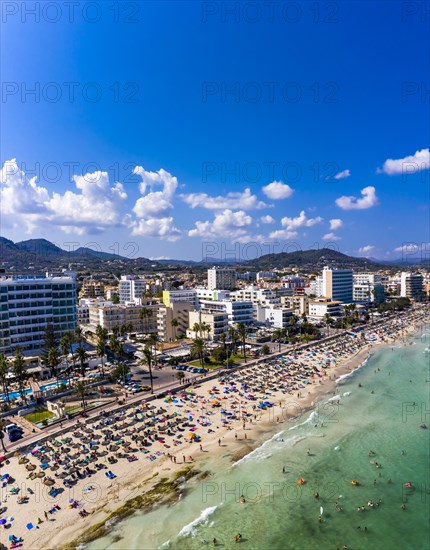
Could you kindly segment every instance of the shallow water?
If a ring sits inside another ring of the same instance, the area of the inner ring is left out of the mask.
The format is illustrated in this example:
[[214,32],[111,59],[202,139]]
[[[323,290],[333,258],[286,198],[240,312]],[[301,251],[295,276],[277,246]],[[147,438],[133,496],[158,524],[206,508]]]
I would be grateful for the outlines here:
[[[204,481],[191,484],[189,492],[173,506],[164,506],[146,515],[136,515],[117,526],[112,534],[91,544],[90,549],[149,549],[161,547],[181,550],[199,548],[216,538],[220,546],[232,547],[234,534],[241,533],[244,547],[254,549],[335,550],[345,544],[352,550],[425,549],[429,547],[430,488],[429,473],[429,430],[420,429],[421,422],[429,425],[430,355],[423,350],[429,347],[429,332],[410,340],[414,345],[398,346],[377,351],[364,367],[341,380],[334,395],[325,396],[314,411],[308,412],[294,422],[276,426],[265,443],[233,465],[229,454],[216,461],[209,459],[204,467],[214,474]],[[296,483],[299,476],[307,480],[301,487]],[[413,489],[404,488],[404,482],[412,481]],[[360,486],[352,486],[351,479],[359,480]],[[365,506],[365,512],[357,512],[357,506]],[[369,450],[375,451],[375,456],[368,457]],[[336,501],[342,510],[335,511]],[[378,469],[371,461],[381,463]],[[373,499],[373,508],[366,504]],[[240,503],[242,494],[247,502]]]

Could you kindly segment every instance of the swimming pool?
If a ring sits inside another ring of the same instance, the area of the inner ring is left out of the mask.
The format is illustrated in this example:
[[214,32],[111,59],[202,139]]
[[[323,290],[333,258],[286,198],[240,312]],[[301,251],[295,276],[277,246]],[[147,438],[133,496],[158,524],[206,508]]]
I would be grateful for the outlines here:
[[[65,380],[59,383],[55,382],[40,386],[41,390],[44,392],[48,391],[57,387],[60,385],[68,385],[68,382]],[[12,391],[14,392],[9,392],[9,399],[12,400],[20,397],[20,392],[18,391]],[[26,395],[32,394],[33,393],[31,389],[32,388],[26,388],[23,393]],[[6,399],[6,394],[0,394],[0,399],[3,401],[7,400]]]

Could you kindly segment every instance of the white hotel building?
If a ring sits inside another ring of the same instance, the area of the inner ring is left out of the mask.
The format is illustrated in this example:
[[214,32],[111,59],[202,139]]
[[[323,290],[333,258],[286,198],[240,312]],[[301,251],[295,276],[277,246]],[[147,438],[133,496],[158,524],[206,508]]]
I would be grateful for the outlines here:
[[344,303],[351,303],[353,300],[353,271],[350,269],[332,269],[328,267],[324,267],[321,276],[317,277],[317,282],[316,287],[317,291],[317,295],[336,301],[340,301]]
[[65,272],[61,275],[18,276],[0,276],[0,352],[7,354],[12,353],[16,347],[21,347],[23,351],[38,350],[42,347],[45,330],[48,324],[52,324],[56,337],[60,338],[66,331],[75,330],[77,322],[76,291],[75,273]]

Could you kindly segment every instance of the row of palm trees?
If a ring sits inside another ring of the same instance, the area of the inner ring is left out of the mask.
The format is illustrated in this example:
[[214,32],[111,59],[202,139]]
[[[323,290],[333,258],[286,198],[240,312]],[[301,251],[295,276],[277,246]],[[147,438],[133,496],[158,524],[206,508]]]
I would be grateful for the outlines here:
[[[227,347],[227,337],[229,337],[234,351],[236,354],[238,350],[238,343],[240,342],[245,362],[245,364],[247,359],[246,354],[246,341],[247,331],[246,326],[243,322],[239,322],[236,327],[229,327],[228,331],[228,335],[224,332],[220,334],[220,340],[227,355],[228,352]],[[207,340],[208,340],[211,327],[205,323],[195,323],[193,326],[193,331],[196,335],[190,352],[199,359],[203,368],[204,366],[204,360],[207,350]],[[206,335],[206,339],[202,337]]]
[[15,355],[13,359],[6,358],[4,354],[0,354],[0,382],[9,408],[10,403],[9,390],[10,378],[8,377],[10,365],[12,367],[12,372],[17,382],[20,395],[24,403],[26,402],[26,397],[24,392],[25,388],[24,387],[27,377],[24,359],[21,348],[17,347],[15,350]]

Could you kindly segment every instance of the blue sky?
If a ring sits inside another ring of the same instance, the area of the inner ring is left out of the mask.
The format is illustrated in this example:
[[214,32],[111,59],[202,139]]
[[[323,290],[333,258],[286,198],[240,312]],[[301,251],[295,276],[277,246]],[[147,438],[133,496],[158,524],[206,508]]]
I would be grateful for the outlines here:
[[42,236],[66,248],[66,243],[92,244],[127,255],[126,243],[135,242],[140,256],[200,259],[202,252],[235,250],[238,257],[286,249],[334,246],[346,253],[383,258],[399,258],[402,244],[429,242],[429,80],[429,18],[421,2],[278,2],[269,10],[266,3],[242,2],[236,15],[225,11],[234,9],[235,2],[164,2],[81,2],[72,15],[62,2],[51,2],[48,10],[39,4],[37,16],[24,12],[21,3],[3,2],[1,50],[2,94],[1,159],[1,234],[15,241]]

